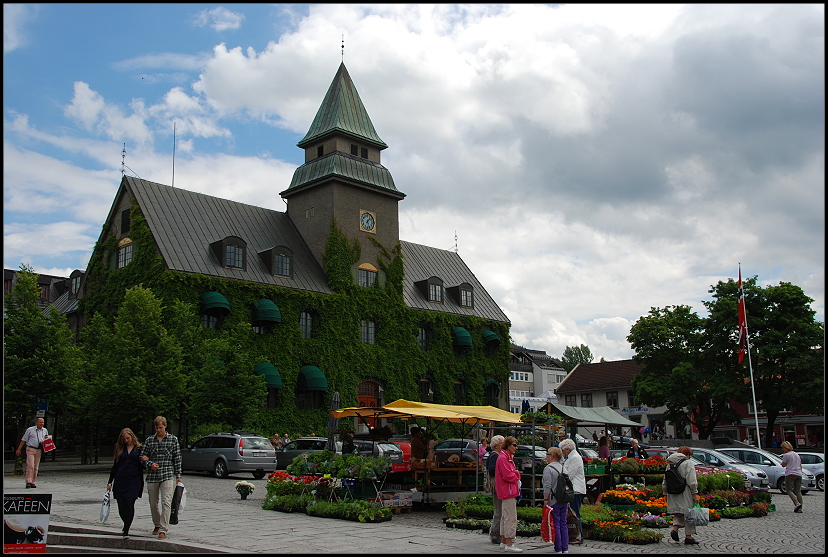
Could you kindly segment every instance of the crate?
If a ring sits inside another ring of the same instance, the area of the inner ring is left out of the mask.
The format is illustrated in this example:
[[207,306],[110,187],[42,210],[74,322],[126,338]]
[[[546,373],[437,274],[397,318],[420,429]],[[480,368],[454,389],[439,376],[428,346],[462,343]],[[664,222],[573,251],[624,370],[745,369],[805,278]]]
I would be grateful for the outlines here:
[[586,464],[584,467],[584,471],[585,475],[589,475],[604,474],[606,470],[606,464]]

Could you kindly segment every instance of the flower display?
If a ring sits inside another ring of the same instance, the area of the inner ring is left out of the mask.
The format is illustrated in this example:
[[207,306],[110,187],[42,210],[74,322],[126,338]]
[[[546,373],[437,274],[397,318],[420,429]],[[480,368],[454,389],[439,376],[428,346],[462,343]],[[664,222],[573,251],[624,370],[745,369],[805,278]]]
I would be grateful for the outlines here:
[[234,486],[238,493],[243,496],[246,496],[253,492],[255,488],[255,485],[249,482],[242,480],[243,481],[236,482],[235,486]]
[[641,491],[608,490],[603,493],[602,502],[604,503],[616,505],[636,505],[636,499],[643,497],[645,493]]

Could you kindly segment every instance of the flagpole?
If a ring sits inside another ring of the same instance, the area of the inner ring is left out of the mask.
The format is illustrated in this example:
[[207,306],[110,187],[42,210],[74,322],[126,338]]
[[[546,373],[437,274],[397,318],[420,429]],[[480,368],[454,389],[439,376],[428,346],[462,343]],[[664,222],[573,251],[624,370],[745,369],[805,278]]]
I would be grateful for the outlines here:
[[[756,398],[754,380],[754,376],[752,366],[752,360],[750,350],[749,334],[745,308],[745,315],[744,324],[748,359],[749,361],[749,365],[754,413],[755,424],[757,435],[757,448],[762,449],[761,436],[758,419],[758,408]],[[741,269],[739,263],[739,285],[741,293],[741,298],[739,303],[744,304],[744,293],[742,289],[741,276]]]

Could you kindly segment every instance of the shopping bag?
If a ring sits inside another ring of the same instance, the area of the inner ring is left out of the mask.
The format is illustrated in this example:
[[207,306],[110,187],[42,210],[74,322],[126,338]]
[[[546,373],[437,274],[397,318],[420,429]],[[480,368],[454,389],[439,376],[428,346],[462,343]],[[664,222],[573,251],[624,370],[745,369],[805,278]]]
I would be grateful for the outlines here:
[[54,442],[51,436],[46,436],[48,437],[45,437],[42,444],[44,453],[45,452],[49,452],[53,450],[55,450],[56,447]]
[[709,509],[701,507],[697,502],[693,507],[688,508],[685,514],[685,523],[697,526],[707,526],[709,523]]
[[569,506],[567,514],[567,525],[570,543],[581,543],[582,541],[580,534],[580,520],[575,513],[571,506],[570,508]]
[[169,524],[173,525],[178,524],[181,512],[184,507],[181,500],[186,501],[186,496],[185,498],[186,490],[182,482],[179,481],[175,487],[171,505],[171,509],[169,521]]
[[541,535],[544,542],[550,543],[554,543],[556,538],[556,534],[553,517],[552,516],[552,509],[550,506],[544,505],[542,512]]
[[107,490],[104,495],[100,513],[100,522],[105,523],[108,518],[110,509],[111,495],[111,491]]

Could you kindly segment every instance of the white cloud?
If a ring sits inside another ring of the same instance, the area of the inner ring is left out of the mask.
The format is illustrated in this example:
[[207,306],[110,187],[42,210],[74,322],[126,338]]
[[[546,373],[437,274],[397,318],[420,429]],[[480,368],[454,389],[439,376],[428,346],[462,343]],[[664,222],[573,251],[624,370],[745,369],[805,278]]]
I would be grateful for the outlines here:
[[25,24],[36,16],[39,6],[30,4],[15,4],[3,3],[3,10],[4,44],[4,54],[28,45],[28,38],[23,28]]
[[64,111],[66,116],[78,122],[88,130],[96,129],[102,132],[111,139],[120,140],[131,140],[143,144],[152,140],[151,134],[144,121],[144,112],[143,101],[135,100],[130,104],[134,113],[126,117],[120,108],[106,103],[101,95],[94,91],[85,82],[77,81],[74,85],[74,96],[71,103],[65,107]]
[[199,26],[203,26],[209,24],[215,30],[220,32],[229,29],[234,30],[240,28],[242,22],[245,18],[244,14],[233,12],[223,7],[217,7],[210,10],[204,10],[197,15],[194,20],[194,25]]

